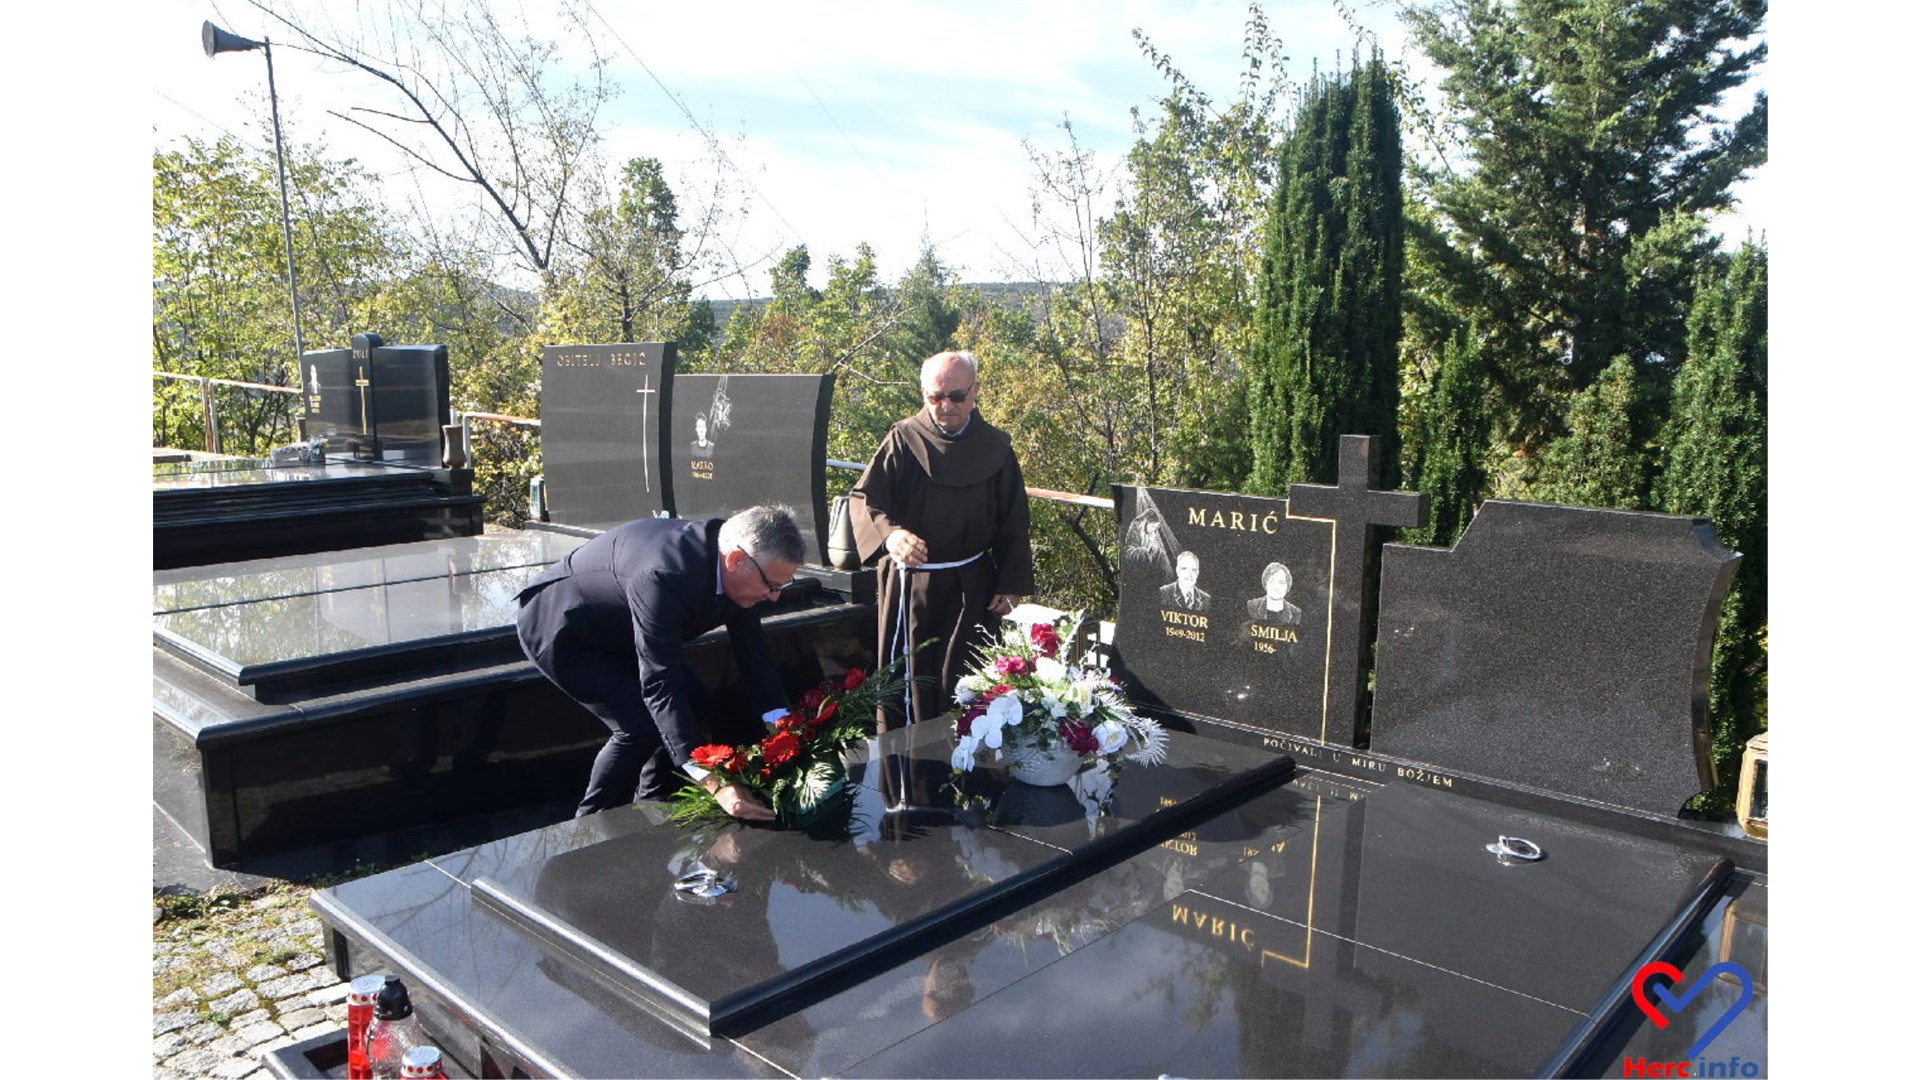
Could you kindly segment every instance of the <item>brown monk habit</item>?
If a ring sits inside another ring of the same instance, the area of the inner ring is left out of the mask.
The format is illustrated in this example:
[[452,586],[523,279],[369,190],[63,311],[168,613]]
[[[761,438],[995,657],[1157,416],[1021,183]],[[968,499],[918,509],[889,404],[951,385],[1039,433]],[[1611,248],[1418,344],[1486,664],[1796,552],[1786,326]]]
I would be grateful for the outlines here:
[[[914,654],[914,720],[929,720],[951,710],[953,685],[974,659],[973,651],[1000,622],[986,610],[996,594],[1030,595],[1034,588],[1028,509],[1022,473],[1007,434],[984,421],[976,409],[959,436],[943,435],[924,410],[893,425],[849,496],[857,544],[863,562],[878,562],[879,662],[891,660],[909,642],[935,641]],[[901,587],[900,568],[886,552],[885,539],[895,528],[905,528],[925,540],[929,565],[980,557],[960,568],[910,572],[907,576],[907,628],[897,627]],[[902,725],[901,703],[895,702],[878,718],[881,731]]]

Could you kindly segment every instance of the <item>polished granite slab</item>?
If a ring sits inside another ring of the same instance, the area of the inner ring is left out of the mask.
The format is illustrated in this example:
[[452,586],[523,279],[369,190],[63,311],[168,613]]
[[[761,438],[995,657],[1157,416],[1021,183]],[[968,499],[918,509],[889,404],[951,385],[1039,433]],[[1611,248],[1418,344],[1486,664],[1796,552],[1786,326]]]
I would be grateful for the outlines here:
[[521,567],[550,565],[585,542],[586,538],[559,533],[527,531],[421,541],[337,552],[318,552],[154,572],[153,611],[159,613],[360,588]]
[[[1246,900],[1311,918],[1313,881],[1309,875],[1285,876],[1276,856],[1293,847],[1311,848],[1339,830],[1345,809],[1366,787],[1322,774],[1298,774],[1286,785],[1254,797],[1185,832],[975,930],[885,970],[862,973],[861,981],[777,1023],[735,1035],[736,1041],[798,1076],[838,1075],[883,1050],[946,1019],[1144,918],[1168,918],[1168,902],[1241,866],[1255,867],[1249,878],[1260,883]],[[1199,925],[1202,940],[1225,941],[1242,931]],[[916,1061],[904,1075],[916,1075],[924,1066]],[[1298,929],[1281,924],[1283,936]]]
[[341,461],[333,461],[319,465],[271,465],[260,460],[245,464],[229,461],[194,461],[153,465],[153,488],[156,493],[269,485],[286,485],[345,480],[415,482],[419,471],[387,465]]
[[[1587,1011],[1608,994],[1621,973],[1632,970],[1657,929],[1675,922],[1703,895],[1716,891],[1732,869],[1728,860],[1659,841],[1592,828],[1540,814],[1397,782],[1368,797],[1358,809],[1366,828],[1347,857],[1358,868],[1352,893],[1339,899],[1353,922],[1342,931],[1359,941],[1569,1008]],[[1504,862],[1485,848],[1503,836],[1525,838],[1545,852],[1539,862]]]
[[1704,518],[1487,500],[1451,550],[1392,544],[1383,547],[1371,751],[1436,768],[1673,818],[1693,794],[1712,786],[1707,767],[1707,683],[1716,620],[1740,556],[1718,543]]
[[154,639],[163,649],[256,694],[272,696],[313,679],[325,670],[367,672],[425,653],[470,646],[482,641],[513,644],[517,592],[540,571],[535,565],[402,582],[359,589],[292,596],[168,612],[154,617]]
[[[1250,860],[1183,891],[1112,933],[845,1071],[847,1075],[1226,1075],[1493,1076],[1534,1074],[1570,1064],[1617,1009],[1624,979],[1718,890],[1728,869],[1722,860],[1655,843],[1611,836],[1406,784],[1390,784],[1292,834],[1271,858]],[[1490,825],[1537,841],[1549,854],[1538,863],[1503,865],[1484,849]]]
[[[928,724],[884,736],[874,760],[851,763],[846,828],[831,837],[726,826],[707,830],[640,829],[578,849],[527,859],[477,853],[459,872],[481,900],[587,958],[589,965],[699,1033],[742,1029],[753,1020],[810,998],[852,969],[921,950],[942,934],[1060,887],[1073,877],[1180,835],[1188,823],[1285,781],[1292,762],[1266,752],[1174,733],[1168,763],[1128,771],[1120,782],[1141,796],[1116,811],[1112,825],[1089,830],[1081,813],[1073,823],[1059,822],[1053,806],[1019,802],[1022,788],[994,770],[977,770],[970,793],[985,796],[998,807],[993,823],[934,791],[910,808],[888,812],[901,789],[889,769],[915,774],[905,788],[922,792],[950,771],[951,735],[945,725]],[[677,876],[699,867],[720,871],[738,888],[717,904],[690,904],[671,888]],[[1022,836],[1026,813],[1037,816],[1053,843]]]

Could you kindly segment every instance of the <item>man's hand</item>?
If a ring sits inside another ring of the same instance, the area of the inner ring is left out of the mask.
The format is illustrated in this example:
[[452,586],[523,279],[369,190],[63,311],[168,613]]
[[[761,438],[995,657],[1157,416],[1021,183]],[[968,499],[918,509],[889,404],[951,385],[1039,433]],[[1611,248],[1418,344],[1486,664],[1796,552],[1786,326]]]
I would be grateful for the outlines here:
[[890,555],[897,561],[908,567],[915,567],[927,562],[927,548],[923,539],[909,530],[902,528],[894,530],[886,539],[885,545]]
[[996,594],[988,606],[988,611],[992,614],[1005,617],[1023,600],[1023,596],[1015,594]]
[[772,809],[758,800],[750,790],[739,784],[728,784],[714,791],[716,799],[723,810],[737,819],[748,821],[772,821],[776,816]]

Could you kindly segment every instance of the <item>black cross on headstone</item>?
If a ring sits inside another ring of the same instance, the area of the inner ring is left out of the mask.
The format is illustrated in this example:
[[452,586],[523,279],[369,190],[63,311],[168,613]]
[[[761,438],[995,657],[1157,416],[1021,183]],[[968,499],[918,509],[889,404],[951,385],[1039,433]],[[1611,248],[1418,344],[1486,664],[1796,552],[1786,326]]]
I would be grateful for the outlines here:
[[1334,613],[1329,642],[1328,737],[1345,729],[1356,746],[1368,736],[1362,704],[1365,699],[1364,661],[1377,613],[1377,576],[1368,565],[1379,546],[1376,526],[1417,527],[1426,521],[1429,497],[1424,493],[1375,490],[1380,468],[1374,457],[1377,436],[1342,435],[1337,486],[1295,484],[1290,487],[1288,517],[1331,521],[1334,525],[1334,550],[1331,577]]

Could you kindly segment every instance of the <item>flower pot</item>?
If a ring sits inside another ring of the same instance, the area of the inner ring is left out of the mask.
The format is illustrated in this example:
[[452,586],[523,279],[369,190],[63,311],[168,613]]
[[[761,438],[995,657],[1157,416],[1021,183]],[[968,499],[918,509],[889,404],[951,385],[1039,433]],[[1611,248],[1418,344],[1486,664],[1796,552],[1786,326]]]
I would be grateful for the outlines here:
[[1017,780],[1038,787],[1063,786],[1081,767],[1083,758],[1058,741],[1052,747],[1044,750],[1023,746],[1009,748],[1007,757],[1009,773]]

